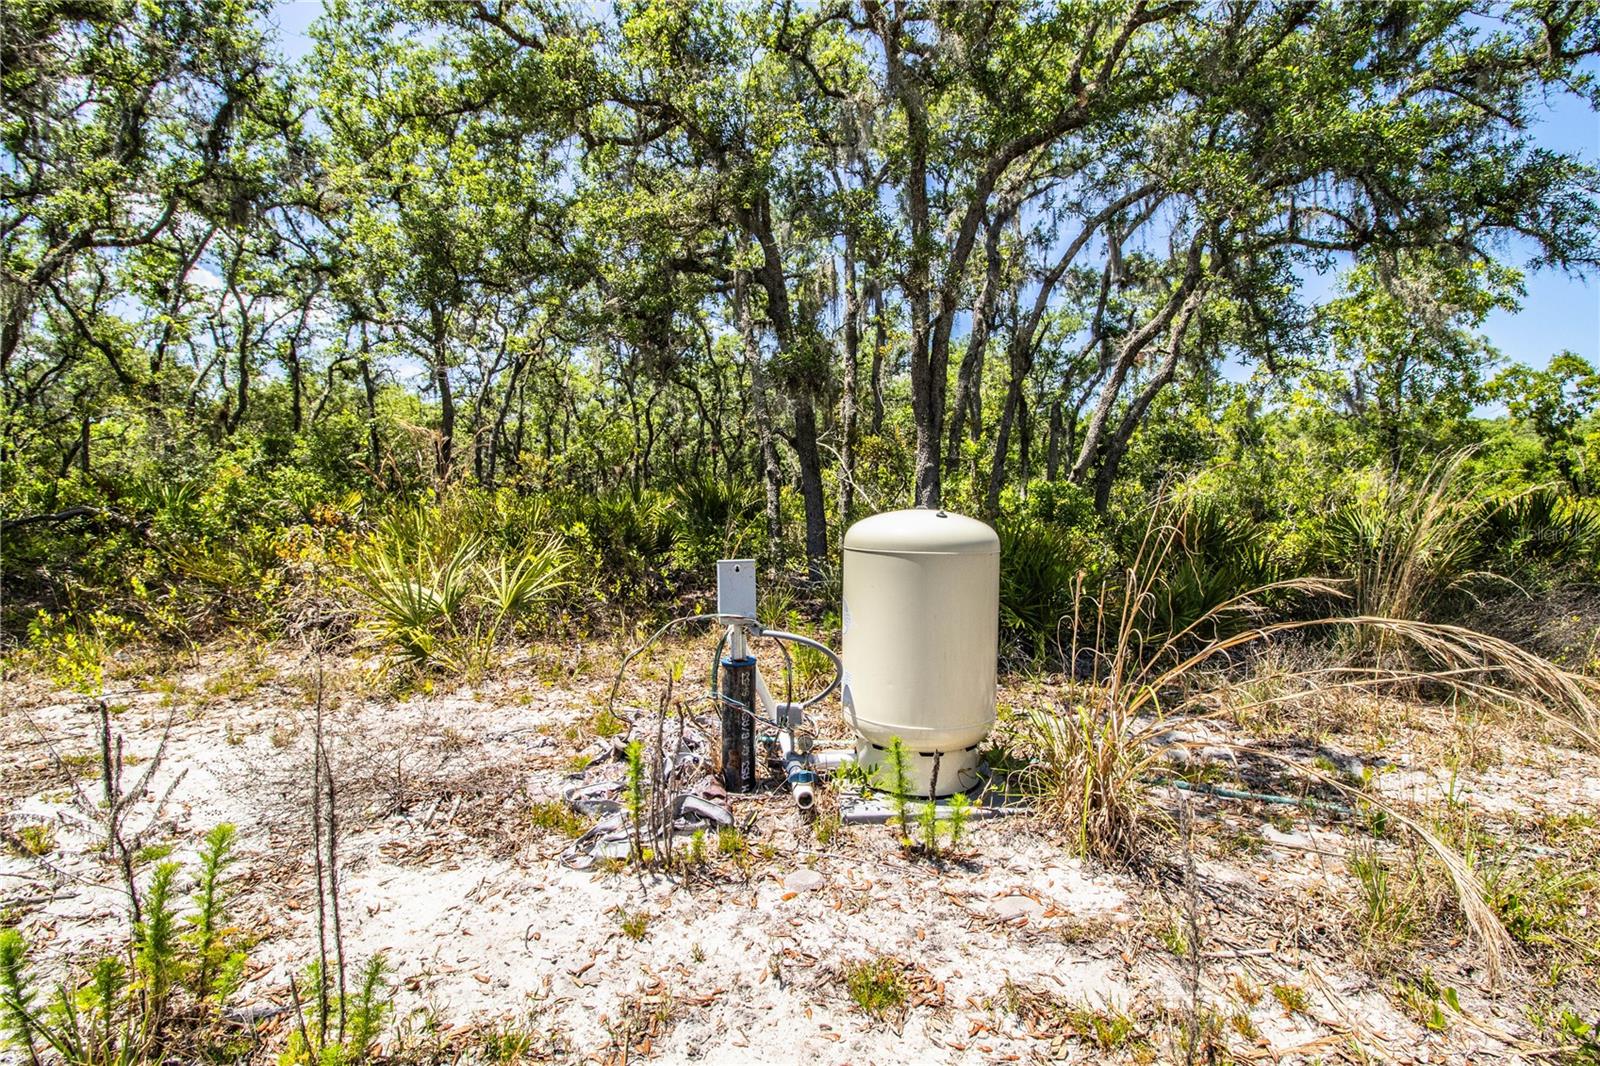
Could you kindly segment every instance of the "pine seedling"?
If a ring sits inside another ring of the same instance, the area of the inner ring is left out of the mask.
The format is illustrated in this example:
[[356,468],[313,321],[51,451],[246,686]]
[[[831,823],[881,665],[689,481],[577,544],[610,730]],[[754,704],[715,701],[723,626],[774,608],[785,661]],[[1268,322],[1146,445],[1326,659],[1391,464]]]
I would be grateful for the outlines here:
[[241,984],[248,955],[243,951],[233,951],[226,956],[218,968],[212,987],[214,1002],[219,1013]]
[[930,800],[922,805],[918,817],[919,826],[922,834],[922,843],[925,853],[935,857],[939,852],[939,841],[938,837],[939,827],[938,811],[936,803]]
[[734,826],[721,826],[718,830],[717,839],[718,853],[726,856],[737,857],[743,856],[748,851],[748,845],[739,829]]
[[706,834],[704,829],[697,829],[690,835],[689,862],[692,867],[700,867],[705,865],[707,858]]
[[385,956],[380,953],[368,960],[362,970],[360,988],[353,1005],[348,1012],[350,1061],[357,1063],[366,1061],[368,1050],[376,1041],[382,1031],[385,1020],[392,1007],[389,985],[386,980],[388,965]]
[[626,746],[626,758],[625,807],[633,823],[635,858],[642,860],[644,853],[642,829],[641,825],[645,801],[645,775],[643,759],[643,747],[640,741],[634,739]]
[[92,1060],[109,1063],[116,1060],[116,1048],[112,1030],[118,1007],[127,982],[127,974],[122,961],[114,956],[106,956],[97,962],[91,971],[86,991],[86,1013],[90,1038],[94,1041]]
[[196,951],[197,961],[193,991],[197,999],[204,1000],[212,994],[217,971],[227,957],[223,941],[225,922],[222,887],[223,870],[232,860],[232,850],[236,835],[235,826],[222,822],[206,835],[200,857],[201,863],[199,883],[193,898],[198,912],[191,920],[195,927],[190,937]]
[[911,840],[911,818],[908,797],[910,790],[909,759],[902,739],[895,735],[890,740],[887,750],[887,766],[894,819],[898,824],[903,843]]
[[37,1046],[37,1027],[32,1014],[34,990],[26,968],[27,946],[21,934],[15,929],[0,930],[0,1017],[3,1021],[5,1042],[14,1048],[21,1049],[32,1066],[38,1066],[40,1061]]
[[964,833],[971,809],[971,801],[965,792],[956,792],[948,802],[948,827],[950,847],[954,848],[958,845]]
[[146,998],[146,1036],[151,1035],[162,1019],[171,990],[178,976],[177,941],[177,919],[171,903],[172,883],[179,869],[177,862],[163,862],[157,866],[146,901],[144,918],[135,928],[136,949],[135,964]]

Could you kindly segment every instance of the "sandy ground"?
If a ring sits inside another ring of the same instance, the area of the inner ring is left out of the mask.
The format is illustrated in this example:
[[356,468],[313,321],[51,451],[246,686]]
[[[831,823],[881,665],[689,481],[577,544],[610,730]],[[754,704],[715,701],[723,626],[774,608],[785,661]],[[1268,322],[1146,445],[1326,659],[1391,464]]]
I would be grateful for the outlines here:
[[[396,987],[396,1019],[383,1046],[421,1061],[471,1061],[520,1040],[530,1061],[793,1063],[1183,1061],[1184,1031],[1199,1018],[1235,1061],[1533,1062],[1555,1041],[1529,1014],[1566,1005],[1591,1019],[1600,1014],[1592,965],[1551,976],[1548,957],[1528,948],[1500,988],[1487,988],[1475,945],[1447,926],[1381,962],[1364,948],[1353,920],[1356,888],[1347,868],[1354,830],[1335,814],[1155,790],[1166,809],[1189,802],[1195,830],[1189,863],[1174,837],[1134,873],[1079,862],[1031,818],[976,824],[957,850],[937,862],[902,854],[885,827],[835,825],[826,793],[818,823],[804,822],[781,792],[733,800],[749,846],[743,857],[715,854],[690,877],[570,869],[558,860],[567,839],[530,823],[533,806],[614,767],[577,772],[617,658],[605,647],[580,655],[547,647],[508,655],[481,685],[398,695],[371,686],[367,663],[324,662],[325,726],[338,788],[342,919],[347,959],[386,953]],[[231,900],[236,925],[255,942],[240,1004],[269,1015],[288,1001],[288,979],[316,955],[315,896],[308,809],[316,664],[293,649],[240,645],[183,658],[129,660],[106,685],[134,778],[145,770],[170,722],[165,752],[128,824],[188,860],[208,827],[230,820],[241,832]],[[101,832],[78,812],[68,779],[94,794],[95,717],[81,698],[15,669],[5,682],[0,810],[11,839],[27,824],[54,827],[51,851],[37,858],[9,846],[0,861],[6,921],[22,928],[44,968],[106,947],[127,918],[116,873],[100,854]],[[1518,722],[1440,728],[1436,718],[1399,710],[1374,734],[1361,723],[1318,723],[1315,735],[1277,737],[1344,766],[1380,765],[1379,788],[1423,805],[1453,802],[1508,834],[1557,823],[1572,831],[1528,846],[1557,860],[1596,846],[1600,760],[1536,738]],[[886,955],[908,993],[903,1008],[872,1018],[852,1004],[845,978],[852,964]],[[1425,976],[1460,1001],[1430,1030],[1396,983]],[[1048,681],[1006,686],[1007,708],[1049,701]],[[639,706],[651,703],[664,655],[628,693]],[[260,1023],[266,1049],[281,1045],[290,1023],[284,1013]],[[710,644],[670,649],[699,671]],[[623,932],[624,916],[646,915],[642,938]]]

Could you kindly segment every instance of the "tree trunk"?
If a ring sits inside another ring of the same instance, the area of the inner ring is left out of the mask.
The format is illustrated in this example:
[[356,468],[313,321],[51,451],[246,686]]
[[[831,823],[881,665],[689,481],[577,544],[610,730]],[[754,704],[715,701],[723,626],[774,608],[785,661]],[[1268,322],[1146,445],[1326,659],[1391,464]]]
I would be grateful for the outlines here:
[[860,335],[860,303],[855,258],[847,240],[844,258],[845,279],[844,302],[844,344],[840,411],[841,439],[839,485],[839,510],[841,531],[848,527],[854,502],[855,444],[857,413],[856,383],[858,367]]
[[1013,337],[1009,345],[1009,357],[1010,375],[985,498],[985,515],[992,517],[998,514],[1000,497],[1005,481],[1006,466],[1011,434],[1024,407],[1023,388],[1033,364],[1034,350],[1020,335]]
[[374,481],[380,479],[382,467],[381,442],[377,421],[376,405],[377,391],[371,369],[370,345],[365,322],[361,326],[361,348],[358,361],[367,407],[367,429],[370,469]]
[[302,368],[297,339],[292,339],[289,344],[287,354],[291,394],[291,427],[294,434],[299,434],[303,426],[303,408],[302,401],[303,391]]
[[[626,396],[628,405],[627,422],[632,442],[629,458],[629,482],[631,495],[637,499],[642,493],[639,457],[642,448],[641,431],[642,420],[638,409],[636,372],[631,363],[625,364],[619,379]],[[621,349],[619,344],[618,351],[619,362]]]
[[508,473],[521,473],[521,457],[523,453],[524,439],[527,423],[527,395],[528,377],[525,375],[518,389],[516,428],[510,442],[505,464]]
[[870,282],[873,304],[874,330],[873,351],[871,365],[871,397],[872,401],[871,420],[872,433],[876,436],[882,432],[885,411],[884,404],[884,376],[888,342],[883,288],[880,280],[875,276]]
[[82,473],[86,475],[90,473],[90,440],[91,420],[86,414],[80,417],[80,433],[73,445],[64,455],[57,474],[58,480],[66,477],[76,459]]
[[640,461],[639,484],[641,489],[651,483],[652,475],[651,465],[658,434],[654,413],[656,402],[659,397],[661,389],[660,383],[656,383],[646,401],[643,409],[645,434]]
[[817,443],[817,430],[814,405],[808,395],[800,394],[795,397],[795,427],[794,444],[800,470],[801,488],[805,514],[805,548],[808,565],[813,577],[820,577],[827,555],[826,515],[821,466]]
[[[317,298],[322,288],[320,275],[304,298],[296,326],[289,339],[287,352],[291,382],[291,415],[293,432],[299,433],[303,426],[303,409],[304,375],[300,348]],[[313,419],[317,417],[314,412]]]
[[[786,385],[795,409],[795,432],[793,441],[800,467],[806,531],[805,546],[809,566],[814,574],[819,573],[826,558],[826,510],[821,478],[821,465],[817,450],[817,431],[814,402],[817,395],[826,393],[824,383],[793,373]],[[787,355],[794,354],[798,333],[804,328],[810,340],[811,324],[797,324],[793,317],[782,256],[773,230],[770,199],[764,189],[749,208],[736,208],[738,220],[748,233],[756,239],[762,250],[762,262],[754,274],[767,297],[767,316],[780,351]]]
[[878,33],[883,42],[890,93],[899,101],[906,122],[904,191],[911,247],[902,284],[910,315],[910,385],[915,432],[914,503],[921,507],[938,507],[941,496],[940,446],[944,396],[943,365],[936,365],[931,310],[931,251],[933,240],[929,224],[928,167],[930,132],[927,108],[913,74],[904,67],[898,17],[893,24],[879,24]]
[[515,360],[503,400],[500,404],[490,436],[489,447],[488,474],[485,484],[493,489],[498,479],[501,444],[505,436],[505,427],[512,404],[519,394],[519,386],[524,370],[531,364],[533,356],[529,353],[524,353]]
[[1080,486],[1086,482],[1099,457],[1112,413],[1122,386],[1144,348],[1168,325],[1200,281],[1204,237],[1198,234],[1190,244],[1184,276],[1178,286],[1168,298],[1159,312],[1121,342],[1096,406],[1085,429],[1084,439],[1069,479]]
[[241,319],[239,333],[237,356],[236,406],[234,410],[227,418],[224,426],[226,434],[231,436],[239,427],[248,410],[250,398],[250,368],[248,318],[244,315],[241,303]]
[[765,510],[769,551],[774,553],[774,563],[781,560],[783,542],[781,516],[781,466],[775,443],[772,421],[768,404],[764,370],[749,303],[745,272],[739,271],[735,275],[734,296],[736,315],[749,366],[751,383],[751,408],[756,430],[765,484]]
[[1021,498],[1025,500],[1027,495],[1027,487],[1032,477],[1032,452],[1033,430],[1032,407],[1028,402],[1026,390],[1020,390],[1018,401],[1019,473],[1018,485]]
[[1010,444],[1010,438],[1022,398],[1020,383],[1014,374],[1009,384],[997,435],[985,500],[985,516],[992,518],[998,514],[1000,497],[1005,478],[1007,455]]
[[442,494],[451,477],[456,414],[453,395],[449,377],[444,313],[440,305],[434,304],[430,309],[432,332],[432,374],[440,399],[440,426],[436,449],[436,491]]
[[986,269],[979,295],[975,304],[965,353],[960,364],[948,435],[946,468],[954,470],[959,460],[962,430],[970,419],[971,438],[976,442],[982,437],[982,417],[981,388],[985,356],[999,287],[1002,262],[999,245],[1002,230],[1012,209],[1003,207],[996,217],[987,225],[984,245]]
[[1204,287],[1197,287],[1173,318],[1169,330],[1162,361],[1123,415],[1115,431],[1108,437],[1095,479],[1094,489],[1096,510],[1103,513],[1108,506],[1110,493],[1120,464],[1133,434],[1141,423],[1151,404],[1162,389],[1173,380],[1184,336],[1203,296]]
[[1046,477],[1048,482],[1056,482],[1058,475],[1063,439],[1063,414],[1061,397],[1057,394],[1052,400],[1049,408],[1046,465]]

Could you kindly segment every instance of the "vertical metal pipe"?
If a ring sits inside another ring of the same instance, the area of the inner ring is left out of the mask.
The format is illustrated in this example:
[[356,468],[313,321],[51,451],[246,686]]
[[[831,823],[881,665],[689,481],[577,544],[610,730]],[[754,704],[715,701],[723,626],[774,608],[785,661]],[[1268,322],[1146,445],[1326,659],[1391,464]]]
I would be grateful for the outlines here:
[[753,713],[757,697],[756,682],[756,659],[746,654],[738,657],[731,655],[722,659],[720,674],[720,714],[722,730],[721,756],[723,787],[730,793],[744,793],[752,790],[756,783],[755,724]]

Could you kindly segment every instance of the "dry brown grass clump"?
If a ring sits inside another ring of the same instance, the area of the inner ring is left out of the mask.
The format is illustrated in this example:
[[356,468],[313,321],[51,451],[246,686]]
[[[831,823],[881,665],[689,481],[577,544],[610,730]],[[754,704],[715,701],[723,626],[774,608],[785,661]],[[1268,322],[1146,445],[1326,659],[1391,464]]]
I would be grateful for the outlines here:
[[[1240,649],[1268,647],[1295,634],[1327,629],[1361,633],[1408,652],[1403,660],[1427,664],[1415,667],[1343,665],[1320,670],[1324,682],[1353,688],[1424,687],[1520,709],[1539,718],[1586,747],[1600,748],[1600,715],[1594,680],[1568,671],[1505,641],[1460,627],[1367,614],[1294,620],[1251,626],[1228,634],[1222,624],[1257,615],[1264,596],[1293,592],[1337,601],[1345,592],[1336,582],[1306,579],[1269,583],[1215,606],[1178,632],[1152,637],[1147,631],[1162,592],[1162,564],[1177,543],[1174,528],[1153,527],[1128,573],[1116,607],[1107,595],[1075,597],[1071,663],[1079,663],[1079,634],[1092,629],[1092,641],[1084,648],[1093,663],[1089,678],[1068,681],[1063,699],[1049,711],[1034,711],[1021,721],[1020,737],[1035,757],[1023,773],[1047,823],[1058,827],[1078,854],[1123,862],[1138,858],[1153,842],[1154,818],[1145,787],[1162,752],[1157,738],[1183,724],[1214,716],[1221,708],[1202,686],[1202,672],[1218,659]],[[1250,748],[1250,752],[1360,798],[1414,837],[1438,864],[1452,887],[1463,919],[1479,943],[1491,982],[1499,979],[1512,944],[1471,865],[1420,821],[1396,805],[1271,751]],[[1293,697],[1277,691],[1265,699],[1274,702]],[[1199,633],[1226,634],[1201,640]]]

